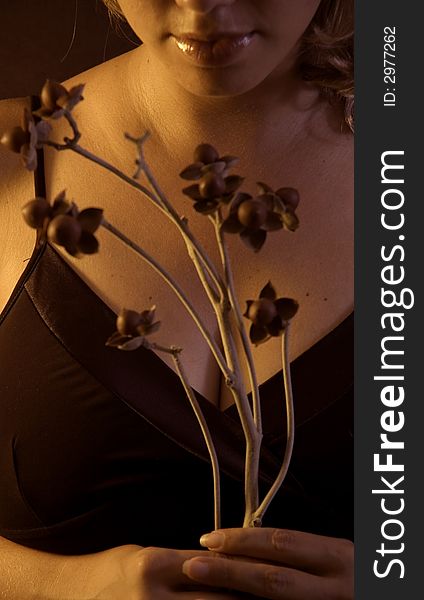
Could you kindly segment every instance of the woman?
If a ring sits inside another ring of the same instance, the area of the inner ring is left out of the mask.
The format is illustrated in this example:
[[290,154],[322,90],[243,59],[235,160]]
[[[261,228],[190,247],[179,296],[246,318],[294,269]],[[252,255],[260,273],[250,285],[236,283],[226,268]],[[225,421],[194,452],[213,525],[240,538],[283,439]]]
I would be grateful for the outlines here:
[[[5,310],[0,325],[3,471],[0,528],[3,572],[0,589],[9,598],[103,598],[226,599],[243,593],[262,598],[353,598],[352,544],[342,538],[350,536],[351,473],[345,459],[351,459],[350,408],[351,337],[353,208],[352,203],[352,138],[345,123],[351,113],[351,1],[303,0],[174,0],[125,0],[105,3],[126,18],[143,43],[139,48],[65,82],[66,87],[85,82],[85,99],[75,111],[85,146],[126,172],[134,159],[133,149],[121,132],[152,132],[145,146],[146,160],[177,211],[188,216],[193,232],[214,259],[218,255],[205,219],[193,217],[176,174],[191,161],[194,147],[200,142],[211,142],[221,152],[239,155],[238,172],[246,176],[243,188],[254,188],[255,181],[264,181],[273,187],[290,186],[299,189],[301,227],[294,235],[273,235],[255,258],[234,236],[229,241],[240,299],[256,297],[266,277],[301,304],[292,333],[291,349],[298,430],[292,473],[264,523],[280,529],[226,529],[201,544],[230,558],[192,550],[168,549],[194,547],[196,536],[205,532],[211,492],[204,449],[172,368],[153,354],[122,356],[100,345],[121,305],[143,309],[155,302],[163,325],[157,341],[183,345],[185,366],[214,432],[224,471],[224,523],[237,524],[241,516],[240,499],[241,444],[230,397],[205,344],[176,299],[151,271],[103,231],[99,235],[102,252],[79,262],[47,247],[37,250]],[[182,287],[190,289],[209,328],[217,330],[178,233],[155,210],[109,175],[69,153],[48,151],[37,185],[44,174],[47,198],[54,198],[62,189],[81,206],[101,204],[109,221],[157,256],[167,269],[177,273]],[[30,251],[32,237],[20,222],[19,207],[32,196],[32,182],[13,157],[2,151],[2,182],[8,202],[1,205],[2,223],[8,224],[2,239],[2,306],[6,304]],[[282,396],[278,344],[266,343],[254,352],[264,405],[265,434],[262,485],[269,485],[282,444],[279,418]],[[0,129],[12,125],[28,99],[1,104]],[[69,133],[60,121],[54,130],[58,140]],[[30,339],[15,335],[23,326]]]

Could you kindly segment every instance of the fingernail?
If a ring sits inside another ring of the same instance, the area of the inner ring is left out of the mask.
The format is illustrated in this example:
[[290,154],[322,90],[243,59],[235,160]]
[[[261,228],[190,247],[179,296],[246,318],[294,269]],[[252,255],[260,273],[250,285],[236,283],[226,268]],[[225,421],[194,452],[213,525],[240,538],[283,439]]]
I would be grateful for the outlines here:
[[213,533],[203,535],[200,539],[200,544],[205,547],[212,549],[217,549],[224,545],[224,534],[216,532],[211,532]]
[[197,579],[201,579],[207,576],[209,572],[209,565],[204,561],[197,559],[191,559],[183,562],[182,570],[184,574],[191,578]]

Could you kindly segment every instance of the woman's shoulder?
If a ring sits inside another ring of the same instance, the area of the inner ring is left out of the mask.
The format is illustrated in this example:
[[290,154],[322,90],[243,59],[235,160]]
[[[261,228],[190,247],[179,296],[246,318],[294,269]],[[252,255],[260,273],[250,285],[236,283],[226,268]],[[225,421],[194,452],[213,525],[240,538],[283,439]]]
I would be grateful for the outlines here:
[[[28,228],[21,216],[21,207],[34,196],[34,183],[33,175],[24,168],[19,154],[12,153],[0,143],[0,284],[0,311],[6,303],[15,285],[26,265],[26,261],[31,254],[35,240],[34,231]],[[30,97],[19,98],[0,100],[0,137],[8,130],[21,123],[24,109],[30,106]]]
[[[0,311],[3,309],[27,263],[27,259],[31,256],[35,240],[34,230],[28,228],[21,216],[21,207],[34,197],[34,174],[23,167],[20,155],[12,152],[0,143]],[[82,83],[87,85],[87,100],[81,104],[86,106],[78,107],[80,116],[87,129],[87,138],[96,115],[103,113],[103,104],[114,75],[122,66],[123,57],[117,57],[72,77],[63,83],[67,88]],[[13,98],[0,100],[0,137],[11,128],[21,124],[24,110],[30,108],[30,97]],[[55,123],[55,127],[59,133],[64,124]]]
[[109,96],[118,90],[115,89],[119,86],[119,79],[125,70],[127,61],[131,52],[127,52],[97,65],[77,74],[76,74],[61,83],[68,89],[73,86],[84,84],[88,92],[95,90],[94,95],[99,102],[104,95]]

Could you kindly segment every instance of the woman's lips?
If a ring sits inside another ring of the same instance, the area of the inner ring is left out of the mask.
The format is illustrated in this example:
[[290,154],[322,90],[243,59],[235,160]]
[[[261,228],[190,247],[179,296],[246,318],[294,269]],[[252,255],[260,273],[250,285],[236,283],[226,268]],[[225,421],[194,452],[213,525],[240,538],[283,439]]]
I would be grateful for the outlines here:
[[200,40],[190,36],[190,34],[179,37],[173,36],[177,47],[182,53],[199,64],[206,66],[223,66],[230,63],[242,53],[244,49],[248,47],[253,39],[254,32],[245,34],[222,34],[211,40]]

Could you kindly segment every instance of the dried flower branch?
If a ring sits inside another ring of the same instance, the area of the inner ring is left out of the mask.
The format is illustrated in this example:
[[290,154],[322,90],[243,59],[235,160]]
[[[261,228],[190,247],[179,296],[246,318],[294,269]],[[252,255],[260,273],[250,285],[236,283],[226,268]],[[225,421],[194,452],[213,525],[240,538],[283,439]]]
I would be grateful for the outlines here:
[[150,335],[158,331],[160,325],[160,321],[154,322],[156,306],[152,306],[151,308],[140,313],[132,310],[123,309],[116,320],[117,331],[107,340],[106,345],[116,347],[122,350],[134,350],[141,346],[145,345],[145,338]]
[[41,108],[33,114],[43,119],[47,118],[58,119],[65,115],[66,112],[71,112],[78,103],[83,100],[82,92],[83,92],[85,85],[81,84],[73,87],[68,91],[64,86],[59,83],[49,80],[47,80],[42,89],[40,96]]
[[33,171],[37,168],[37,155],[36,150],[41,147],[47,141],[52,129],[49,123],[41,121],[36,124],[30,112],[24,108],[23,121],[22,126],[16,126],[4,133],[0,140],[1,143],[10,150],[16,153],[20,153],[24,165],[28,170]]
[[85,254],[95,254],[98,250],[98,242],[94,234],[100,225],[102,220],[103,210],[98,208],[86,208],[80,212],[76,204],[66,200],[66,194],[64,189],[54,200],[52,205],[44,198],[36,198],[28,202],[22,209],[23,217],[30,227],[41,230],[41,239],[45,239],[62,247],[71,255],[79,257]]
[[154,202],[163,212],[176,226],[179,230],[187,247],[189,255],[192,259],[201,280],[209,297],[222,298],[224,291],[224,284],[215,266],[207,255],[205,251],[192,234],[188,226],[188,222],[186,218],[181,218],[176,212],[173,206],[161,189],[157,182],[144,158],[144,144],[150,134],[146,133],[139,138],[135,138],[126,133],[125,137],[134,143],[137,146],[138,156],[136,160],[138,176],[142,171],[145,175],[153,194]]
[[194,162],[187,167],[180,173],[180,177],[187,180],[199,180],[199,184],[194,184],[183,189],[182,192],[194,201],[194,209],[201,214],[208,215],[215,213],[218,208],[223,204],[228,204],[233,197],[235,192],[243,182],[244,178],[237,175],[228,175],[228,170],[238,162],[238,158],[231,156],[227,156],[219,157],[218,151],[211,144],[199,144],[194,152]]
[[[79,211],[75,203],[67,200],[63,191],[51,204],[44,198],[35,198],[24,206],[23,215],[28,225],[39,230],[41,238],[61,246],[74,257],[98,252],[98,242],[94,235],[100,224],[135,252],[157,272],[172,289],[188,311],[208,344],[231,392],[239,414],[246,441],[245,486],[246,507],[243,526],[259,525],[265,511],[286,475],[293,445],[293,405],[287,349],[287,335],[290,321],[299,306],[291,298],[279,298],[270,282],[261,290],[258,300],[248,300],[244,316],[252,322],[249,336],[252,343],[257,345],[273,337],[282,336],[283,368],[288,420],[288,441],[280,474],[261,504],[258,489],[259,462],[262,434],[260,397],[253,357],[235,289],[225,234],[239,234],[243,242],[257,253],[262,248],[269,232],[285,229],[294,232],[300,223],[295,213],[300,197],[294,188],[279,188],[275,191],[267,184],[259,182],[257,196],[238,191],[244,180],[242,176],[228,172],[239,160],[233,156],[221,155],[211,144],[202,143],[195,149],[193,162],[179,174],[183,179],[196,182],[182,190],[193,202],[194,210],[210,219],[214,227],[221,258],[222,275],[191,231],[186,217],[180,217],[158,184],[144,158],[144,144],[149,136],[147,132],[140,137],[125,135],[137,147],[136,172],[132,178],[101,158],[79,145],[81,134],[71,110],[82,100],[83,84],[68,90],[60,84],[48,80],[41,93],[41,108],[35,114],[39,122],[26,110],[22,127],[16,127],[3,135],[0,141],[13,151],[21,153],[26,169],[36,169],[36,150],[45,144],[59,151],[70,150],[101,166],[141,193],[161,211],[179,230],[216,316],[222,349],[206,327],[187,295],[160,263],[105,219],[100,208],[89,208]],[[203,432],[210,455],[214,476],[215,502],[215,526],[219,528],[219,468],[212,440],[194,393],[189,384],[180,359],[181,348],[158,345],[147,338],[161,326],[155,319],[155,307],[139,312],[124,309],[117,319],[117,331],[107,340],[107,345],[129,351],[142,347],[171,354],[177,371]],[[51,127],[47,120],[62,118],[67,119],[74,137],[65,137],[62,144],[49,140]],[[235,340],[237,330],[241,340],[253,397],[253,413],[248,401]],[[150,189],[136,181],[144,173]],[[235,315],[235,333],[231,315]]]
[[202,319],[189,299],[179,285],[161,265],[158,261],[151,256],[142,248],[131,240],[104,218],[102,221],[102,226],[135,252],[160,275],[171,288],[182,303],[192,318],[208,345],[223,375],[229,386],[234,385],[234,376],[227,364],[218,345],[204,324]]
[[288,471],[293,450],[295,431],[294,408],[290,369],[290,365],[288,355],[288,336],[290,324],[287,324],[282,333],[282,354],[283,376],[286,405],[287,430],[286,439],[286,446],[282,464],[275,480],[262,502],[252,516],[252,520],[256,525],[260,525],[267,509],[283,483]]
[[290,319],[295,315],[298,309],[298,304],[295,300],[288,298],[277,298],[275,289],[269,281],[261,291],[258,300],[247,300],[247,307],[244,316],[252,322],[249,333],[251,342],[256,345],[260,344],[266,341],[271,337],[280,337],[286,328]]
[[243,242],[257,253],[261,249],[266,240],[268,232],[279,230],[283,228],[293,231],[298,227],[298,220],[295,212],[299,199],[297,191],[292,188],[281,188],[275,193],[267,184],[257,183],[260,193],[255,197],[245,193],[240,193],[232,200],[227,218],[223,221],[222,228],[225,233],[239,234]]
[[132,351],[142,346],[147,349],[154,350],[172,355],[173,361],[178,375],[200,426],[209,454],[212,467],[214,487],[214,527],[218,530],[221,526],[221,500],[219,464],[213,440],[205,418],[195,395],[190,385],[181,361],[180,356],[182,349],[175,346],[165,347],[149,341],[146,337],[157,332],[160,326],[160,321],[154,322],[156,306],[152,307],[139,313],[133,310],[122,309],[116,320],[117,331],[107,340],[106,345],[127,351]]

